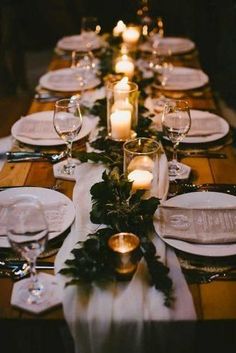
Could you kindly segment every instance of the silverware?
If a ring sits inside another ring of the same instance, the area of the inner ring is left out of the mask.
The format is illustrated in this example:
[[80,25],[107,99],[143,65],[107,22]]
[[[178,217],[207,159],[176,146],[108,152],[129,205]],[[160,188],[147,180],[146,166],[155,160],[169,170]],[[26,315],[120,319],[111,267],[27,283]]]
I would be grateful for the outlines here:
[[[0,269],[12,269],[22,267],[24,267],[26,263],[27,264],[25,260],[0,260]],[[54,262],[38,261],[36,263],[36,269],[54,269]]]
[[[30,267],[26,261],[7,261],[3,260],[5,261],[0,261],[0,277],[8,277],[12,279],[13,280],[18,280],[29,275],[30,273]],[[45,263],[41,262],[37,262],[36,265],[36,269],[45,269],[50,270],[54,269],[54,264],[49,262],[45,262]]]
[[209,183],[200,184],[198,185],[194,184],[190,184],[184,183],[185,184],[180,184],[178,185],[179,189],[185,192],[202,191],[215,191],[222,192],[230,194],[236,195],[236,184],[231,184],[215,183],[217,184]]
[[5,159],[9,162],[15,162],[36,161],[47,161],[51,163],[56,163],[60,161],[66,157],[65,153],[64,151],[59,154],[55,154],[39,152],[19,151],[15,151],[17,152],[7,152],[0,154],[0,159]]
[[180,151],[179,154],[179,156],[183,158],[187,157],[196,158],[208,158],[223,159],[227,158],[227,155],[225,153],[209,152],[201,152],[195,151],[197,152],[192,151],[190,152]]
[[236,280],[236,272],[232,272],[235,270],[235,266],[225,270],[221,271],[212,273],[196,269],[184,269],[182,270],[188,283],[193,284],[202,284],[209,283],[216,280]]

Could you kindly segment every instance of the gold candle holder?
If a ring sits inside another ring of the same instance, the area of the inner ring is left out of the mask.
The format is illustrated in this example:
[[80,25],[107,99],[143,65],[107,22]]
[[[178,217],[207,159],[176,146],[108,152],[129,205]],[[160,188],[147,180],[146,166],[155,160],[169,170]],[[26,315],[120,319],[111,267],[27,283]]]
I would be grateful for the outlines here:
[[118,278],[123,279],[129,279],[133,274],[137,268],[137,264],[140,258],[139,248],[140,242],[139,238],[135,234],[131,233],[121,232],[111,236],[108,241],[108,245],[112,252],[115,270]]

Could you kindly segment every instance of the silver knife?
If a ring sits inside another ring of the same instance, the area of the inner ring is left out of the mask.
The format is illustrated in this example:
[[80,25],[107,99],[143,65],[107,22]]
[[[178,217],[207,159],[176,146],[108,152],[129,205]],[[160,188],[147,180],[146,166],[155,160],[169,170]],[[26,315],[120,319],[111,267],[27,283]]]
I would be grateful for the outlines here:
[[[1,260],[0,263],[0,269],[12,269],[20,267],[23,267],[24,264],[26,264],[26,261],[22,260]],[[36,263],[36,269],[54,269],[54,264],[53,262],[49,262],[39,261],[37,262]]]
[[193,151],[189,152],[181,151],[179,153],[180,157],[184,157],[199,158],[208,158],[223,159],[227,158],[227,155],[225,153],[211,152],[195,152]]
[[63,152],[59,154],[51,153],[38,152],[24,151],[17,151],[13,152],[10,151],[3,153],[0,154],[0,159],[5,159],[9,162],[15,162],[36,161],[47,161],[53,163],[55,163],[65,158],[65,153]]

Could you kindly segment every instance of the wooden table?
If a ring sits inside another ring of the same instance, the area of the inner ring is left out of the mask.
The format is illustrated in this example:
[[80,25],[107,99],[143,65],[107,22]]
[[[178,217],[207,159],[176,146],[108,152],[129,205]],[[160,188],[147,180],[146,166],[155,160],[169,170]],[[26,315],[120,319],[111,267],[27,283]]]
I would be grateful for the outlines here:
[[[199,320],[219,320],[236,319],[236,281],[216,281],[208,284],[194,285],[189,286],[193,297],[197,313]],[[236,157],[235,152],[230,144],[226,145],[219,150],[227,154],[227,159],[187,158],[183,161],[193,169],[194,179],[194,183],[236,183]],[[48,187],[54,185],[56,181],[53,176],[52,165],[43,162],[29,163],[10,163],[6,164],[0,174],[0,186],[9,185],[22,185]],[[32,315],[15,308],[10,305],[10,298],[13,282],[8,279],[0,279],[0,319],[12,319],[63,320],[62,308],[58,307],[36,317]],[[217,108],[211,90],[204,88],[202,94],[189,97],[189,101],[192,108],[196,109],[217,110]],[[176,59],[178,63],[195,67],[199,67],[197,52],[195,52]],[[40,103],[33,100],[29,113],[40,111],[53,109],[53,103]],[[50,65],[49,69],[57,69],[68,65],[68,62],[61,59],[55,56]],[[64,194],[71,197],[74,183],[69,181],[62,181],[61,186]],[[53,257],[46,259],[53,260]]]

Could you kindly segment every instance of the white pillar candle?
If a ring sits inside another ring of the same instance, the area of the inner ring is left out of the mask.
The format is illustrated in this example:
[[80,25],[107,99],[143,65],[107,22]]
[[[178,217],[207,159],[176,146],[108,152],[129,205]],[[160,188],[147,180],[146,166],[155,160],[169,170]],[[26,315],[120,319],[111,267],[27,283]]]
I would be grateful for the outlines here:
[[123,77],[114,87],[114,100],[123,100],[128,99],[129,95],[130,87],[128,83],[128,77]]
[[116,100],[112,106],[111,111],[114,112],[118,110],[123,110],[130,111],[132,115],[133,110],[133,106],[132,105],[129,101],[127,97],[126,99],[122,99]]
[[131,79],[134,73],[134,64],[130,58],[126,55],[121,55],[123,56],[119,59],[117,59],[117,61],[115,65],[115,72],[118,73],[123,73]]
[[119,110],[117,111],[116,111],[110,115],[111,133],[111,137],[114,139],[121,140],[125,140],[129,138],[130,138],[131,132],[131,112],[127,110]]
[[126,27],[125,23],[121,20],[119,20],[113,30],[113,36],[117,37],[120,36],[125,29]]
[[133,182],[132,186],[132,190],[135,191],[139,189],[146,190],[152,189],[151,188],[151,183],[153,179],[153,174],[150,172],[146,170],[142,170],[136,169],[134,170],[128,174],[128,179]]
[[143,170],[147,170],[151,172],[153,170],[154,166],[154,161],[148,156],[137,156],[133,158],[129,164],[128,169],[129,170],[131,171],[136,169]]
[[140,32],[138,28],[134,27],[128,27],[123,31],[122,36],[123,40],[125,43],[133,45],[137,43],[139,39],[140,35]]

